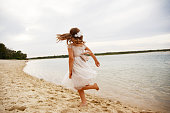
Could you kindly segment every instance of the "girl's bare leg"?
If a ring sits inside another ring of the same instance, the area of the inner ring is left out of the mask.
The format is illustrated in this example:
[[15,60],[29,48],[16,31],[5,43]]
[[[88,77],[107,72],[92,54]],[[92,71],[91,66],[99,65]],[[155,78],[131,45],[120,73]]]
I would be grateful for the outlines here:
[[87,85],[81,89],[79,90],[78,91],[79,94],[82,102],[80,105],[81,106],[85,106],[87,104],[86,101],[84,90],[93,89],[99,90],[99,88],[97,84],[97,83],[92,84],[94,85]]
[[92,84],[94,85],[87,85],[80,90],[84,90],[93,89],[99,90],[99,88],[97,84],[97,83]]
[[83,106],[87,104],[86,101],[84,90],[78,90],[78,92],[80,96],[82,103],[81,102],[80,106]]

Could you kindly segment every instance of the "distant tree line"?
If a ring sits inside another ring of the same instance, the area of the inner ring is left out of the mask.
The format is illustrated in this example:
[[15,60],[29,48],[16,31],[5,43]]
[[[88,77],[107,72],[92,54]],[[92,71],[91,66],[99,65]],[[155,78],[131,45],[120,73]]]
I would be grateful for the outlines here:
[[[107,55],[112,55],[127,54],[141,53],[154,52],[165,52],[170,51],[170,49],[158,49],[156,50],[146,50],[132,51],[127,51],[113,52],[98,53],[95,53],[96,56],[101,56],[104,55],[102,56]],[[68,58],[68,55],[59,55],[57,56],[49,56],[39,57],[27,58],[30,59],[43,59],[58,58]]]
[[159,49],[155,50],[146,50],[132,51],[125,51],[115,52],[111,52],[99,53],[95,53],[96,56],[105,55],[112,55],[123,54],[127,54],[140,53],[154,52],[165,52],[170,51],[170,49]]
[[60,55],[58,56],[48,56],[40,57],[28,58],[29,59],[44,59],[57,58],[68,58],[68,55]]
[[27,59],[27,54],[24,54],[20,51],[11,50],[6,47],[5,46],[3,43],[0,43],[0,59],[18,59],[22,60]]

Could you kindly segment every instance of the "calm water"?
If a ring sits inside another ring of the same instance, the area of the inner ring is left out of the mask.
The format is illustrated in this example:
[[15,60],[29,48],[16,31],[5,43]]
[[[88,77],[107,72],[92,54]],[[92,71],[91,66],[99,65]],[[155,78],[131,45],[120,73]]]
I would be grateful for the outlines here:
[[[147,53],[131,54],[119,55],[101,56],[97,56],[97,57],[101,64],[100,68],[95,67],[94,61],[90,60],[91,65],[93,69],[97,71],[98,75],[96,79],[100,87],[100,91],[96,93],[96,91],[88,91],[86,92],[105,97],[110,98],[114,100],[119,100],[125,103],[136,106],[144,108],[156,110],[160,110],[166,112],[170,112],[170,52],[156,52],[154,53]],[[61,81],[68,70],[68,58],[62,58],[60,59],[51,59],[33,60],[29,61],[24,69],[25,72],[37,77],[45,79],[45,80],[53,82],[57,84],[61,84]]]

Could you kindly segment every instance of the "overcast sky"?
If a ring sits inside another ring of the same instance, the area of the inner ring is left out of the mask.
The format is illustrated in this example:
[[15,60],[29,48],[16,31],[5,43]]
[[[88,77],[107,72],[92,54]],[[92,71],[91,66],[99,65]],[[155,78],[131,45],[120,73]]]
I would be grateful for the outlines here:
[[170,48],[170,0],[0,0],[0,42],[5,44],[8,48],[16,50],[20,50],[24,53],[27,53],[28,57],[55,55],[67,54],[67,49],[65,41],[56,43],[56,34],[65,33],[69,32],[72,27],[78,27],[82,32],[84,36],[84,41],[86,41],[86,45],[95,53],[98,52],[119,51],[136,50],[157,49]]

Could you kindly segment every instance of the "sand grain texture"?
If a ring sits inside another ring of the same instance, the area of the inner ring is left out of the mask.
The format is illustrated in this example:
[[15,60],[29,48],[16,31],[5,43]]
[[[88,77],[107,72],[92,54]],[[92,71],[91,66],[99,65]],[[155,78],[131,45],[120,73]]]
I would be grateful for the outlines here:
[[0,60],[0,113],[13,113],[17,112],[26,113],[153,113],[153,111],[151,111],[139,110],[138,108],[134,107],[127,106],[118,101],[112,101],[108,99],[101,98],[96,96],[86,95],[88,106],[84,107],[78,107],[80,103],[80,99],[78,93],[74,91],[65,88],[59,85],[45,81],[46,80],[36,78],[36,77],[31,76],[23,72],[23,69],[26,64],[27,61],[23,60]]

